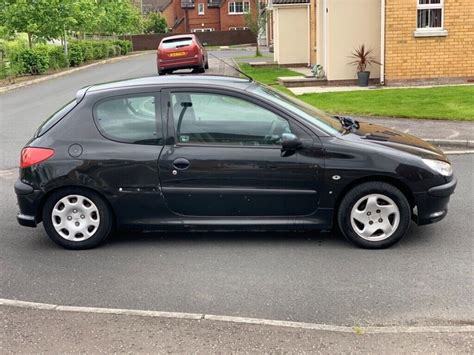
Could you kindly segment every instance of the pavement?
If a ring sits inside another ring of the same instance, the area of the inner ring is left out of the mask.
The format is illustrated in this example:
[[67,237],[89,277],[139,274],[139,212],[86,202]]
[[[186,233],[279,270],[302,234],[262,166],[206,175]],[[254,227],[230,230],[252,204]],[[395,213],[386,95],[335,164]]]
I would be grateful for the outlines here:
[[[391,249],[374,251],[357,249],[332,233],[126,233],[114,235],[106,245],[89,251],[67,251],[59,248],[49,240],[41,226],[36,229],[20,227],[15,220],[17,208],[12,186],[16,178],[19,151],[45,117],[73,96],[78,88],[94,83],[155,74],[154,55],[145,55],[89,69],[1,94],[0,167],[0,298],[76,306],[184,312],[324,324],[351,327],[387,326],[455,326],[474,325],[472,247],[474,184],[472,178],[474,155],[450,156],[459,184],[446,219],[436,224],[420,227],[412,225],[406,238]],[[358,352],[388,353],[405,352],[472,352],[472,334],[432,333],[399,336],[392,334],[361,336],[320,331],[205,321],[151,319],[142,317],[111,315],[87,315],[79,313],[1,307],[0,352],[114,352],[134,352],[171,351],[184,352],[271,351]]]
[[229,323],[216,321],[171,319],[103,314],[71,313],[58,311],[34,310],[11,307],[0,307],[1,328],[4,334],[0,340],[0,352],[5,353],[142,353],[260,353],[377,354],[405,354],[422,353],[445,354],[473,354],[473,333],[423,333],[401,334],[394,333],[384,334],[342,333],[304,329]]

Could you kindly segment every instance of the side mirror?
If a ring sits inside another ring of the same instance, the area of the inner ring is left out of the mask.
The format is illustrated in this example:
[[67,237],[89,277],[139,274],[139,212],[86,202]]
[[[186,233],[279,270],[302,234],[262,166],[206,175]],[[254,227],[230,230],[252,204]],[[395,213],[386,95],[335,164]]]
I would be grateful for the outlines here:
[[300,139],[295,135],[291,133],[283,133],[282,136],[282,152],[294,151],[302,147],[302,143]]

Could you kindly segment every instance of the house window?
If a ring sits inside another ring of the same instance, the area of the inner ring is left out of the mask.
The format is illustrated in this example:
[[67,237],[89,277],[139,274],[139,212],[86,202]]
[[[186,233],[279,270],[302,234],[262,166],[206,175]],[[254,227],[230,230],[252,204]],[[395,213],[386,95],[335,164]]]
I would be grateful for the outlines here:
[[237,31],[244,30],[248,30],[248,27],[229,27],[229,31]]
[[239,14],[248,13],[250,10],[250,2],[246,1],[237,1],[233,2],[229,2],[229,14]]
[[444,0],[418,0],[417,13],[417,28],[420,29],[438,29],[438,30],[443,28],[443,14]]
[[204,3],[199,3],[198,6],[198,14],[200,15],[204,15],[205,13],[205,8]]
[[191,32],[212,32],[216,30],[213,28],[194,28],[196,29],[192,29]]

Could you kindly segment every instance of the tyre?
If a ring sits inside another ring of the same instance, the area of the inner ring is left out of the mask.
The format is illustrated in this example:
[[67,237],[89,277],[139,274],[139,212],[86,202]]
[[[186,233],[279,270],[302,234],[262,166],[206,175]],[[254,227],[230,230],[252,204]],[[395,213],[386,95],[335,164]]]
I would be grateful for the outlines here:
[[205,67],[204,67],[206,70],[209,69],[209,63],[207,58],[205,61]]
[[165,75],[166,73],[166,71],[164,70],[158,70],[158,75],[161,76]]
[[367,182],[359,185],[348,192],[343,198],[338,209],[337,219],[339,228],[342,234],[350,241],[359,247],[373,249],[379,249],[386,248],[398,242],[406,233],[409,227],[411,220],[411,210],[410,205],[403,193],[397,188],[390,184],[383,182]]
[[86,189],[74,188],[66,188],[53,193],[49,197],[45,203],[43,209],[43,224],[46,231],[51,240],[57,244],[67,249],[87,249],[95,247],[105,241],[111,231],[113,223],[112,214],[107,204],[99,195],[92,191]]

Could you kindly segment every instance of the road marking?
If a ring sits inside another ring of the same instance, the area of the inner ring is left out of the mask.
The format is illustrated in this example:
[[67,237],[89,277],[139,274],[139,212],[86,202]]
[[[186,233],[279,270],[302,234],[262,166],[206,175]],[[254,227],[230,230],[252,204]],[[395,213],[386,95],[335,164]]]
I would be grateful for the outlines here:
[[454,133],[450,135],[446,138],[448,139],[452,139],[458,137],[460,134],[460,132],[454,130],[450,130]]
[[159,318],[170,318],[179,319],[216,321],[234,323],[263,325],[324,331],[348,333],[368,333],[375,334],[398,333],[457,333],[474,332],[474,325],[433,326],[378,326],[356,327],[311,323],[241,317],[216,315],[211,315],[196,313],[169,312],[110,308],[66,306],[50,304],[31,302],[7,299],[0,299],[0,306],[7,306],[43,310],[104,314],[124,315],[128,315]]
[[13,169],[4,170],[0,170],[0,178],[11,178],[18,174],[18,170],[17,168],[13,168]]

